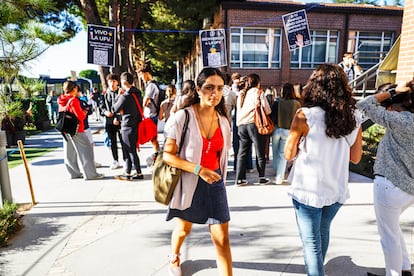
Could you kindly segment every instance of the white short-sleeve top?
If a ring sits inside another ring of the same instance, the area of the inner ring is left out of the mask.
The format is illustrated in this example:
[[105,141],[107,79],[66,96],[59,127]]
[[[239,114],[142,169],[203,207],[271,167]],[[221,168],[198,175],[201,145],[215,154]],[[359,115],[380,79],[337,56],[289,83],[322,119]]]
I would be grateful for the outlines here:
[[349,135],[339,138],[332,138],[327,136],[325,132],[326,127],[325,120],[325,111],[319,107],[312,107],[310,108],[302,108],[297,111],[302,110],[306,118],[309,129],[307,136],[302,139],[299,145],[299,151],[288,179],[291,186],[288,194],[293,198],[299,202],[306,205],[318,208],[331,205],[338,202],[343,204],[349,197],[348,183],[349,173],[350,148],[355,142],[362,119],[361,113],[357,110],[355,111],[356,127]]

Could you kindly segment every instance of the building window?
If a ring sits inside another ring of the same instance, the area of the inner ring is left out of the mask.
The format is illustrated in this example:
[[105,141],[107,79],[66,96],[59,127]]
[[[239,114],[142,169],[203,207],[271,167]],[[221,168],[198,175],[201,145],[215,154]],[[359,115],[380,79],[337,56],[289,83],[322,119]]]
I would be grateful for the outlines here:
[[281,29],[234,28],[230,28],[230,35],[231,39],[230,48],[230,64],[232,68],[280,68],[281,46]]
[[368,32],[350,31],[349,34],[348,46],[347,47],[349,51],[353,52],[356,59],[361,67],[366,70],[380,62],[385,56],[391,48],[394,41],[394,33],[390,32]]
[[339,35],[339,31],[333,31],[329,30],[325,31],[315,30],[310,31],[312,41],[312,45],[302,48],[298,48],[291,52],[291,68],[314,68],[321,64],[326,63],[336,63],[337,61]]

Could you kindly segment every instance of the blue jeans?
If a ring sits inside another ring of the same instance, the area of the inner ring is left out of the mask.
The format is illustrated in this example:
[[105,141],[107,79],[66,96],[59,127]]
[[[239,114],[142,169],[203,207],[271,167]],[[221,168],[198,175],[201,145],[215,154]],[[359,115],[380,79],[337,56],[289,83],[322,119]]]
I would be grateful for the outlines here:
[[321,208],[317,208],[302,204],[294,199],[292,199],[296,215],[297,223],[303,247],[304,258],[307,274],[309,276],[324,276],[324,262],[329,243],[330,227],[332,221],[342,204],[338,203],[335,203],[329,206],[325,206]]
[[287,161],[284,156],[284,149],[289,132],[289,130],[288,129],[280,128],[276,128],[273,133],[272,136],[272,144],[273,162],[272,164],[275,171],[276,181],[282,181],[284,178],[286,167]]

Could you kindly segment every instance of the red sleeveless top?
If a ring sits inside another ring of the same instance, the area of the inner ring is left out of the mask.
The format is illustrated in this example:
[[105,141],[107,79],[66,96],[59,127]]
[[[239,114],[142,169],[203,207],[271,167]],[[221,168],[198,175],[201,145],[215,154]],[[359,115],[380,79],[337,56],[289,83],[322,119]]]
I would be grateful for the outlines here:
[[208,168],[212,170],[216,170],[219,168],[219,164],[220,154],[222,150],[224,145],[224,141],[220,127],[218,127],[215,132],[213,136],[209,139],[202,137],[203,141],[202,153],[201,162],[201,166]]

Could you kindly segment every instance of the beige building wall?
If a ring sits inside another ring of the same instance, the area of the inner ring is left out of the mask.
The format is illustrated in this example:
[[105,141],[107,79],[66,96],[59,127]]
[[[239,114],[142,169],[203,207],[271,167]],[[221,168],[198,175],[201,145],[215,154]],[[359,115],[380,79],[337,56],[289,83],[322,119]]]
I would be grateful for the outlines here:
[[401,41],[399,54],[397,74],[396,81],[399,84],[403,84],[408,81],[413,79],[414,75],[414,0],[405,0],[402,29],[401,36]]

